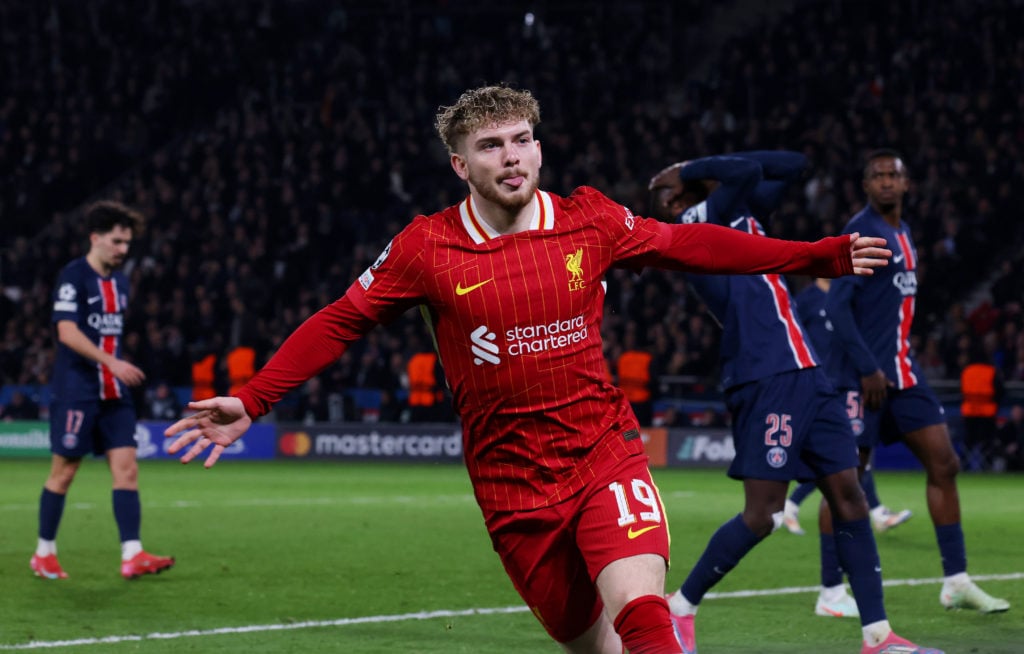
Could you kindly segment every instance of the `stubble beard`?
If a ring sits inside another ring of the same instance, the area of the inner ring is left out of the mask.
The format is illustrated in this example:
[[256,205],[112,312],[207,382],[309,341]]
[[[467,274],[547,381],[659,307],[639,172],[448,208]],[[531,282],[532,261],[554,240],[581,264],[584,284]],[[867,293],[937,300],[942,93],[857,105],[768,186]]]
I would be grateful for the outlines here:
[[473,185],[479,195],[486,201],[497,206],[506,211],[513,213],[519,211],[531,202],[538,187],[538,181],[536,176],[528,176],[521,187],[514,192],[503,192],[502,183],[490,179],[481,184],[474,181]]

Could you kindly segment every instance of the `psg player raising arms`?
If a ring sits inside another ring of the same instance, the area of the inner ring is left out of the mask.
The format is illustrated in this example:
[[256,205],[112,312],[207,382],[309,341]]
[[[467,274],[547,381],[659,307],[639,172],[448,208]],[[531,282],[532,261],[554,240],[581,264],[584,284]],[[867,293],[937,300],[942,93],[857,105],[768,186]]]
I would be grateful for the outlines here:
[[352,342],[411,308],[423,304],[462,423],[465,462],[493,545],[513,583],[550,635],[569,652],[679,654],[663,590],[669,547],[665,512],[649,472],[637,422],[622,392],[611,384],[604,363],[600,333],[604,274],[613,265],[724,273],[799,272],[818,275],[869,274],[890,255],[881,239],[863,239],[855,235],[804,243],[767,239],[709,225],[670,225],[637,216],[592,188],[581,187],[565,198],[538,189],[542,147],[533,132],[540,119],[538,104],[530,92],[490,86],[467,91],[451,106],[439,109],[436,124],[455,173],[470,187],[466,200],[433,215],[416,217],[340,298],[307,320],[287,340],[262,370],[233,396],[190,403],[197,413],[170,426],[167,436],[179,435],[169,448],[187,462],[212,445],[206,467],[288,391],[332,364]]
[[[719,526],[679,590],[669,596],[670,609],[686,654],[695,653],[694,618],[702,598],[780,523],[788,485],[792,479],[815,480],[837,517],[821,541],[832,546],[831,558],[848,573],[856,604],[844,592],[841,578],[829,585],[833,595],[818,600],[839,601],[862,621],[863,654],[942,654],[939,650],[920,647],[892,633],[884,605],[880,562],[869,522],[867,503],[858,483],[856,443],[842,401],[827,378],[797,314],[784,279],[778,275],[687,275],[687,279],[722,326],[721,383],[732,418],[736,454],[727,474],[744,482],[744,510]],[[771,214],[781,203],[786,187],[800,175],[807,161],[799,152],[761,151],[703,158],[670,166],[655,176],[650,185],[655,216],[671,222],[723,224],[750,234],[763,234]]]

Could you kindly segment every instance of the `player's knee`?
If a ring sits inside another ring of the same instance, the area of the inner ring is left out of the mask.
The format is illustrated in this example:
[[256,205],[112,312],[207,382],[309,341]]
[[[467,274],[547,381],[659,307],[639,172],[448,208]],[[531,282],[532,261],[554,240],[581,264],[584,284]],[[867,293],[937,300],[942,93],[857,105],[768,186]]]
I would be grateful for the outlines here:
[[760,538],[763,538],[770,534],[776,527],[774,517],[777,513],[781,515],[782,507],[767,507],[747,508],[742,515],[742,520],[753,533]]
[[867,518],[869,514],[869,508],[863,492],[858,485],[854,488],[848,491],[844,488],[842,492],[837,493],[830,502],[830,508],[835,519],[841,521],[853,521]]
[[45,487],[52,492],[62,495],[67,495],[74,478],[74,472],[69,473],[51,474],[45,483]]
[[117,466],[111,468],[113,485],[116,488],[133,490],[137,488],[138,482],[138,467],[136,463]]
[[77,461],[68,461],[61,465],[54,466],[51,470],[45,485],[50,491],[62,494],[67,493],[73,481],[79,466]]
[[930,478],[937,481],[951,481],[956,477],[960,470],[960,462],[954,451],[951,448],[949,451],[934,455],[931,459],[926,467]]

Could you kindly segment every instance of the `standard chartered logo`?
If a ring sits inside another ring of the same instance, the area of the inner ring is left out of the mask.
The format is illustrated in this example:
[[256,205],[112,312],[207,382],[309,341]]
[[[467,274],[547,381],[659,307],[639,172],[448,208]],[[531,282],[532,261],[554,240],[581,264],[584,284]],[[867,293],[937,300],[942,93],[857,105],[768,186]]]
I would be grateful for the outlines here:
[[[582,313],[574,318],[554,321],[549,323],[523,326],[517,325],[504,331],[507,355],[515,357],[527,354],[538,354],[562,348],[585,340],[588,335],[588,329]],[[471,346],[475,365],[481,365],[486,362],[496,365],[501,362],[499,355],[501,349],[496,342],[497,334],[485,325],[481,325],[470,334]]]
[[497,355],[499,351],[498,345],[493,342],[496,338],[496,334],[488,329],[486,325],[481,325],[470,334],[472,344],[471,351],[475,355],[474,362],[477,365],[482,365],[485,361],[496,365],[500,363],[500,359]]

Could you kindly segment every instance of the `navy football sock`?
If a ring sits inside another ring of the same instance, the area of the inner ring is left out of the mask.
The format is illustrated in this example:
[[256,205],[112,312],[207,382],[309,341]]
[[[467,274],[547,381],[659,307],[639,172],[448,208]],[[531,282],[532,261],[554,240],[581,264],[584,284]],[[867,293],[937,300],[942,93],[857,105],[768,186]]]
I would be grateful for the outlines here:
[[139,540],[141,517],[141,509],[138,491],[134,490],[114,489],[113,494],[113,509],[115,520],[118,526],[121,541]]
[[948,525],[936,526],[935,530],[941,557],[944,576],[950,576],[961,573],[966,572],[967,566],[964,538],[960,522]]
[[40,539],[51,541],[56,540],[56,535],[62,516],[66,496],[61,494],[55,493],[49,490],[44,487],[40,498],[39,511],[39,528],[38,535]]
[[884,606],[880,561],[875,541],[868,518],[846,522],[833,521],[836,550],[840,564],[846,573],[861,616],[861,625],[867,625],[878,621],[887,619]]
[[705,550],[681,587],[681,592],[688,601],[694,605],[699,604],[705,593],[722,579],[761,539],[743,522],[741,515],[737,515],[721,526],[711,538]]
[[791,494],[789,498],[791,501],[798,505],[802,503],[804,499],[816,489],[814,482],[805,482],[798,485]]
[[877,492],[874,477],[872,470],[869,468],[863,472],[860,478],[860,484],[865,494],[869,509],[873,509],[881,505]]
[[840,565],[837,553],[835,538],[833,534],[829,534],[819,533],[819,540],[821,559],[821,582],[823,587],[828,588],[834,587],[840,585],[843,579],[843,570]]

